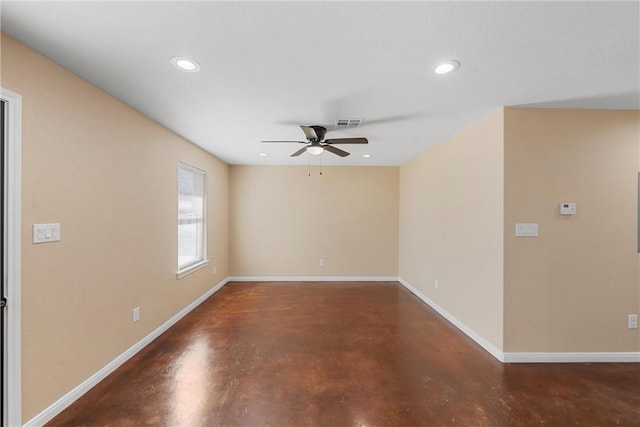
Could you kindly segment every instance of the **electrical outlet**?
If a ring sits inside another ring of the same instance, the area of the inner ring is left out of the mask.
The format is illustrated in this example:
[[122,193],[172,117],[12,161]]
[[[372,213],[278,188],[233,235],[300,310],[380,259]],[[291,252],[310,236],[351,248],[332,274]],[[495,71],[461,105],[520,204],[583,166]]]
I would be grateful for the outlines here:
[[638,315],[636,314],[629,314],[628,317],[628,328],[631,329],[637,329],[638,327]]
[[135,307],[133,310],[133,321],[134,323],[139,321],[140,319],[140,307]]
[[217,270],[216,265],[213,265],[213,274],[215,275],[217,274]]
[[439,282],[436,278],[436,280],[434,280],[434,288],[437,289],[439,288]]
[[325,265],[325,261],[324,259],[320,259],[319,261],[319,265],[320,267],[324,267]]

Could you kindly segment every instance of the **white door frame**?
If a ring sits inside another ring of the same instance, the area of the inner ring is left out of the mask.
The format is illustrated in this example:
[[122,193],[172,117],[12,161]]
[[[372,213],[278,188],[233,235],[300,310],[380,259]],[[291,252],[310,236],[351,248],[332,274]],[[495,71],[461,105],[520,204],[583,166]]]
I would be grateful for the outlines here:
[[7,131],[6,146],[6,204],[5,208],[7,247],[6,273],[7,289],[7,319],[8,323],[6,341],[7,345],[6,360],[6,379],[7,383],[6,398],[6,419],[9,426],[21,426],[21,348],[20,321],[21,297],[20,283],[21,263],[20,259],[21,251],[20,238],[21,232],[21,174],[22,96],[0,87],[0,97],[5,103],[7,118],[6,127]]

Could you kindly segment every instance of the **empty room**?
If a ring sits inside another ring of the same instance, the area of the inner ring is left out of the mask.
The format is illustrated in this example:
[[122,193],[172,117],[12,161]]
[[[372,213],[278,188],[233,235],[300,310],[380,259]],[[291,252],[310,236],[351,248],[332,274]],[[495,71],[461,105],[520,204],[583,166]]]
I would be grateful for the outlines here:
[[1,232],[2,321],[0,427],[11,426],[399,426],[640,426],[640,2],[609,2],[183,1],[5,1],[0,2]]

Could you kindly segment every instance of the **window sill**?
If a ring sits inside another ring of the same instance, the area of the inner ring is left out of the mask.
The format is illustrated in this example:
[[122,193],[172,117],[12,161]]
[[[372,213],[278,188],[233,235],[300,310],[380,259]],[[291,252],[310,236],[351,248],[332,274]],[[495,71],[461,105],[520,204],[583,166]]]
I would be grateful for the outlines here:
[[209,260],[204,260],[189,266],[183,269],[179,270],[176,274],[177,280],[186,276],[207,266],[209,262]]

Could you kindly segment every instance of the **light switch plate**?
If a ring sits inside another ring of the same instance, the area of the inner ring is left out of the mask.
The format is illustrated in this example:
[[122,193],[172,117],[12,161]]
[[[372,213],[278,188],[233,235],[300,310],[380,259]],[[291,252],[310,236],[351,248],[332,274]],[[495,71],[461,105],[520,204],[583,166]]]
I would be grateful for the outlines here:
[[538,223],[517,223],[515,229],[515,235],[518,237],[538,237]]
[[47,224],[33,224],[33,243],[44,243],[60,241],[60,223],[51,223]]

